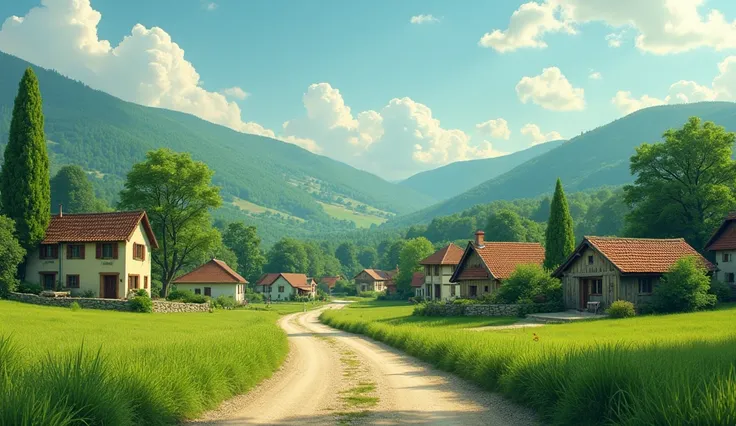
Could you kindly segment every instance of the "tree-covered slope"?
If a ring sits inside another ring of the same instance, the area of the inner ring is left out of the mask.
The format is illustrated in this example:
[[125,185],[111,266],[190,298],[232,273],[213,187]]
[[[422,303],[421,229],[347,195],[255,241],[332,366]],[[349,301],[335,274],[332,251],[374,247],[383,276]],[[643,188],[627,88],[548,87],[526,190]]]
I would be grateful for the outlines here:
[[502,174],[531,159],[547,152],[561,145],[565,141],[559,140],[545,143],[524,150],[500,157],[484,159],[455,162],[439,168],[419,173],[399,183],[400,184],[440,200],[444,200],[464,192],[486,181]]
[[[430,205],[434,200],[409,188],[387,182],[376,176],[323,156],[316,155],[291,144],[264,137],[240,133],[186,114],[128,103],[47,70],[33,66],[39,77],[46,120],[46,133],[55,169],[64,164],[78,164],[99,178],[108,181],[109,193],[114,194],[133,163],[141,161],[149,149],[168,147],[176,151],[190,152],[195,159],[206,162],[215,172],[214,182],[222,187],[226,200],[240,199],[310,221],[328,223],[333,220],[317,202],[340,203],[349,198],[354,206],[361,203],[380,211],[402,214]],[[28,63],[0,51],[0,151],[6,142],[10,115],[20,79]]]
[[619,185],[632,182],[633,178],[629,171],[629,160],[640,143],[661,141],[661,135],[666,129],[682,127],[690,116],[699,116],[705,121],[712,121],[731,131],[736,131],[736,103],[726,102],[705,102],[701,103],[660,106],[643,109],[603,126],[587,132],[542,155],[536,157],[497,177],[487,181],[459,195],[418,212],[394,219],[384,226],[402,226],[429,222],[432,218],[462,211],[477,204],[487,203],[496,200],[508,200],[532,197],[553,192],[556,179],[560,178],[566,190],[571,192],[608,185]]

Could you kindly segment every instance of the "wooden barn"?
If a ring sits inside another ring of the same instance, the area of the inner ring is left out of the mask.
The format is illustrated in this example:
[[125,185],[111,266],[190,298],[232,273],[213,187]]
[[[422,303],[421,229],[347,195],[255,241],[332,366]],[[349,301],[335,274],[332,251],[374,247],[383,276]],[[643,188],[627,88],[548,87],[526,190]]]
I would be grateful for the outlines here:
[[714,266],[704,258],[683,239],[649,239],[602,237],[585,237],[568,259],[553,272],[553,276],[561,279],[564,293],[565,308],[583,310],[588,309],[588,302],[598,302],[598,308],[604,308],[617,300],[627,300],[637,305],[648,302],[663,273],[667,272],[676,261],[686,256],[697,256],[711,272]]

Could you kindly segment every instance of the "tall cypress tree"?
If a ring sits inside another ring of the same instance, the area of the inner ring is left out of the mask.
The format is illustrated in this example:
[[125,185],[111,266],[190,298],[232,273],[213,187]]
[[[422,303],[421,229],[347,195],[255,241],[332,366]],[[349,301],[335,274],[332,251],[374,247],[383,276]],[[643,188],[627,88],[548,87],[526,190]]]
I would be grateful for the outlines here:
[[556,183],[556,187],[550,208],[550,214],[546,231],[545,242],[545,256],[544,267],[550,270],[555,268],[564,262],[569,255],[575,250],[575,239],[572,219],[560,179],[558,178]]
[[13,110],[8,141],[4,154],[4,162],[0,175],[0,192],[4,214],[15,221],[18,240],[25,249],[31,250],[43,239],[50,220],[50,181],[49,162],[44,131],[44,118],[42,110],[42,100],[37,78],[32,69],[28,67],[20,83]]

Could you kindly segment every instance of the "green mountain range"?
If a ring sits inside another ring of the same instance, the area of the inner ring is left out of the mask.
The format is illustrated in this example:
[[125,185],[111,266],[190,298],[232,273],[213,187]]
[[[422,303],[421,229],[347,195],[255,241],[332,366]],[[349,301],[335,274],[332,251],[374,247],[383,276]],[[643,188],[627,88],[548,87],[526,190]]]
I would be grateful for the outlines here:
[[582,134],[541,155],[533,158],[505,173],[480,184],[461,194],[420,211],[391,220],[384,227],[398,227],[429,222],[435,217],[459,212],[478,204],[488,203],[495,200],[509,200],[534,197],[553,191],[556,179],[561,177],[566,193],[600,187],[605,185],[614,186],[632,182],[633,178],[629,171],[629,161],[637,146],[645,142],[658,142],[666,129],[682,127],[691,116],[697,116],[706,121],[712,121],[730,131],[736,131],[736,102],[703,102],[690,104],[659,106],[640,110],[610,123]]
[[502,174],[535,157],[543,154],[561,145],[565,140],[557,140],[538,145],[524,150],[500,157],[484,159],[455,162],[439,168],[419,173],[399,183],[400,184],[440,200],[444,200],[464,192],[486,181]]
[[[232,217],[247,215],[260,225],[281,224],[281,228],[298,226],[298,234],[303,235],[310,230],[328,229],[332,230],[380,223],[397,214],[406,214],[431,204],[437,200],[407,187],[388,182],[376,176],[323,156],[317,155],[291,144],[260,136],[240,133],[186,114],[129,103],[64,77],[57,73],[33,66],[39,78],[44,104],[47,136],[53,171],[66,164],[78,164],[88,171],[98,194],[114,202],[126,174],[133,164],[143,160],[147,151],[162,147],[192,154],[194,159],[204,161],[215,171],[214,182],[221,187],[226,204],[223,214]],[[0,52],[0,153],[6,143],[13,103],[19,82],[25,68],[32,65],[15,57]]]

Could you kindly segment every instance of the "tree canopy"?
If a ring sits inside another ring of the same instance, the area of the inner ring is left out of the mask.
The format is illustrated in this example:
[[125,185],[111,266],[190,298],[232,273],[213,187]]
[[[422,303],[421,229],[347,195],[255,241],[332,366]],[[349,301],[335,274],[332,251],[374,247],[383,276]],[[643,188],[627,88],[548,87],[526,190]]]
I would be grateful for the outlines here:
[[228,225],[223,235],[223,243],[234,252],[238,262],[238,272],[251,283],[255,283],[261,274],[266,261],[260,247],[261,241],[254,226],[247,226],[242,222],[233,222]]
[[486,237],[487,241],[514,242],[541,242],[543,239],[543,229],[540,224],[529,219],[522,217],[514,211],[508,209],[504,209],[491,214],[485,227]]
[[551,270],[563,263],[570,254],[574,251],[575,245],[575,238],[572,218],[560,179],[557,179],[555,191],[551,203],[549,220],[547,226],[545,238],[545,256],[544,267]]
[[268,263],[266,267],[266,271],[272,273],[308,273],[309,261],[308,256],[303,244],[299,241],[289,238],[284,238],[275,244],[268,252]]
[[736,163],[731,158],[734,141],[734,134],[711,122],[701,123],[699,118],[693,117],[680,129],[667,130],[663,135],[664,143],[642,144],[631,158],[630,170],[636,177],[634,184],[625,186],[625,200],[633,207],[626,220],[626,230],[629,235],[643,237],[683,237],[696,249],[701,250],[710,235],[726,214],[735,205]]
[[399,260],[399,273],[396,282],[398,291],[405,293],[409,293],[413,273],[422,269],[418,262],[435,252],[434,247],[430,241],[423,237],[418,237],[407,241],[400,253]]
[[26,253],[19,243],[15,236],[15,227],[13,221],[5,216],[0,216],[0,297],[6,297],[7,293],[14,290],[18,282],[16,275],[18,266],[21,262]]
[[83,169],[79,166],[75,165],[68,165],[61,168],[51,180],[51,206],[52,212],[59,208],[63,204],[63,211],[71,213],[86,213],[100,211],[101,205],[95,196],[92,185]]

